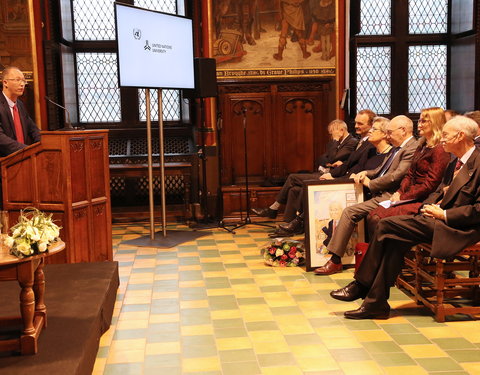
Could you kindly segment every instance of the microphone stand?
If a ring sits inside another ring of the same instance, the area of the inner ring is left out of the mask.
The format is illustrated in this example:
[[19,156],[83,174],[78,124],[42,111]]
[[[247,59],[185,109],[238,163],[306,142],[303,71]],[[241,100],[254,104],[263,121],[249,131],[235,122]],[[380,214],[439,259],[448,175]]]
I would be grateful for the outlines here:
[[[241,101],[236,103],[234,107],[234,113],[238,115],[242,114],[243,133],[244,139],[244,158],[245,180],[246,208],[246,217],[242,219],[240,223],[234,224],[233,228],[228,228],[224,226],[226,225],[222,220],[221,227],[234,234],[236,229],[243,227],[247,225],[252,224],[266,227],[271,228],[275,228],[271,225],[260,222],[252,222],[250,216],[250,195],[248,173],[248,158],[247,135],[247,113],[249,109],[245,104],[250,101],[246,100]],[[260,112],[260,110],[254,110],[252,106],[250,106],[250,110],[255,114]],[[235,107],[241,107],[235,111]],[[240,197],[242,195],[240,192]]]
[[69,111],[65,107],[54,101],[47,96],[45,96],[45,99],[50,103],[62,109],[66,114],[66,125],[62,128],[58,130],[67,131],[71,131],[81,129],[79,128],[74,128],[71,123],[70,119],[70,115]]

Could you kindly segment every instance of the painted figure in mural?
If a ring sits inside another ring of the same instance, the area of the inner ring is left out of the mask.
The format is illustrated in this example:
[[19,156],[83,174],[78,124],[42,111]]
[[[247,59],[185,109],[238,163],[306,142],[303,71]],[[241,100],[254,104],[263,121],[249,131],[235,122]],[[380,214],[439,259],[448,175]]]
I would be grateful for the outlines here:
[[335,17],[335,2],[332,0],[311,0],[311,6],[313,21],[312,27],[308,41],[308,45],[313,45],[316,33],[318,32],[320,39],[318,45],[313,48],[313,52],[322,52],[322,60],[328,60],[331,58],[333,50],[332,41],[332,35],[334,31]]
[[281,0],[280,6],[281,14],[281,28],[279,40],[278,50],[279,51],[272,56],[277,60],[283,60],[283,52],[286,46],[289,27],[291,27],[298,38],[298,42],[302,51],[304,60],[312,55],[307,50],[305,36],[305,24],[302,4],[305,0]]

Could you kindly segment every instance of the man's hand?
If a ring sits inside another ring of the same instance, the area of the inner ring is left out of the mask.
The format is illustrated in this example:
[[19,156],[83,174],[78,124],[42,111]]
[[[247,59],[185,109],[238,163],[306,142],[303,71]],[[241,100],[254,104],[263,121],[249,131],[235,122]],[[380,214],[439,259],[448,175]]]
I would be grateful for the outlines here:
[[362,171],[357,174],[352,174],[350,177],[354,179],[355,183],[363,183],[363,181],[366,177],[366,171]]
[[393,193],[391,197],[390,196],[390,201],[395,202],[400,200],[400,194],[397,190],[397,192]]
[[424,216],[430,217],[445,221],[446,219],[444,210],[438,205],[436,204],[429,204],[423,206],[420,211]]
[[322,175],[318,178],[321,180],[332,180],[334,179],[331,175],[330,173],[326,173]]
[[337,167],[342,165],[343,163],[343,162],[339,160],[331,164],[332,167]]

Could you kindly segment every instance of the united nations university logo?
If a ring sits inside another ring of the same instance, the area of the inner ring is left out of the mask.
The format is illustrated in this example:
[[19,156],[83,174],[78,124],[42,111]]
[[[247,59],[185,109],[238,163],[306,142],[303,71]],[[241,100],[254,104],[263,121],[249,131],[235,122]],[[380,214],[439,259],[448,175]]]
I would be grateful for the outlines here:
[[133,29],[133,35],[136,40],[140,40],[141,38],[141,30],[139,29],[135,29],[137,28]]

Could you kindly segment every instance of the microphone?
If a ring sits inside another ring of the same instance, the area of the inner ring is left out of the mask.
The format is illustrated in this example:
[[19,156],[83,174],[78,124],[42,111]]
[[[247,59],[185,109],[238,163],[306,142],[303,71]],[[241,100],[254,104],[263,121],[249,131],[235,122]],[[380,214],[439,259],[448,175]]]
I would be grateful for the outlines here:
[[50,99],[48,96],[45,96],[45,99],[49,102],[60,108],[64,110],[67,116],[66,127],[65,125],[64,130],[74,130],[74,129],[71,124],[70,118],[70,114],[68,110],[63,106]]

